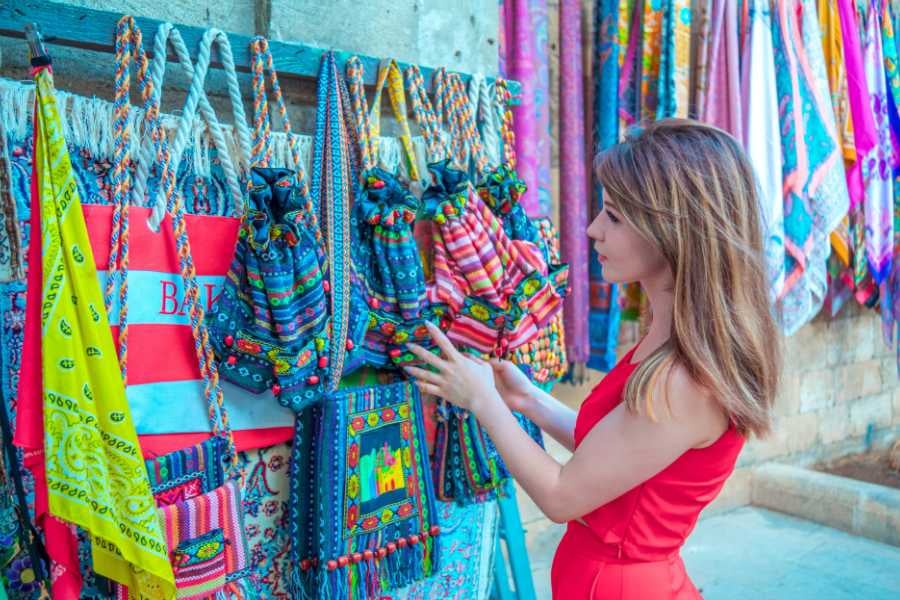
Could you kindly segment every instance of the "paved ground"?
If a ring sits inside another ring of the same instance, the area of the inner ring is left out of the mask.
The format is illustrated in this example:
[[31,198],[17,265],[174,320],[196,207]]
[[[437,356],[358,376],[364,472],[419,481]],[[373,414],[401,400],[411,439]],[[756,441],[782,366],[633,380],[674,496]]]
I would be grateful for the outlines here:
[[[745,507],[702,519],[682,552],[690,575],[707,600],[895,600],[900,599],[900,549],[792,517],[753,507]],[[537,520],[527,525],[529,550],[537,596],[541,600],[550,598],[549,567],[563,527],[542,520]]]

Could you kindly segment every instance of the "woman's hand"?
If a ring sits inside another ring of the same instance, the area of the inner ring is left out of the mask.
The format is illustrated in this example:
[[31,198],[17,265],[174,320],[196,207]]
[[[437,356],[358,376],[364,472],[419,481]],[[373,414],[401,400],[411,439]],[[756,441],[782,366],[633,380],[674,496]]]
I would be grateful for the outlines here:
[[473,412],[477,417],[482,410],[496,403],[501,403],[501,398],[494,384],[494,370],[487,362],[466,356],[459,352],[443,332],[431,323],[426,322],[431,336],[443,355],[438,357],[412,342],[407,346],[410,351],[426,364],[434,368],[434,371],[411,366],[404,369],[416,379],[416,383],[422,393],[437,396],[460,408]]
[[505,360],[491,360],[490,364],[493,370],[495,386],[498,392],[508,407],[513,411],[527,414],[535,398],[535,386],[521,370],[512,362]]

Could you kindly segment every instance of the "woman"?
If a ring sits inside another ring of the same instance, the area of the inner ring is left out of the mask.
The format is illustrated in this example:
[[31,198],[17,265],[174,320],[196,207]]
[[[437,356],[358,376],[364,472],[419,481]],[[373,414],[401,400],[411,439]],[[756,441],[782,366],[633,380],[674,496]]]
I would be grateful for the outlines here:
[[[701,597],[686,574],[679,551],[703,508],[715,498],[731,473],[746,437],[766,435],[781,366],[780,339],[770,308],[764,267],[755,178],[748,160],[735,140],[717,128],[686,120],[666,120],[655,123],[599,156],[594,170],[604,190],[604,208],[588,228],[608,282],[640,282],[651,306],[652,319],[646,335],[591,392],[577,414],[530,383],[513,364],[503,361],[484,362],[463,356],[436,327],[431,332],[443,355],[437,358],[417,347],[411,349],[434,370],[409,368],[423,393],[433,394],[473,412],[490,435],[512,475],[552,521],[569,524],[554,559],[551,578],[554,598],[680,599]],[[561,466],[520,429],[511,411],[522,412],[575,454]]]

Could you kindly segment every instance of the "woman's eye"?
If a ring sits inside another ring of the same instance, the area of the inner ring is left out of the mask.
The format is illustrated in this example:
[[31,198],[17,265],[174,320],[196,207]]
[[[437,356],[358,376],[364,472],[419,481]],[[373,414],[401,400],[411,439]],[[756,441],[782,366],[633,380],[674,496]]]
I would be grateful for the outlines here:
[[617,217],[607,209],[606,212],[609,218],[612,223],[619,223],[619,218]]

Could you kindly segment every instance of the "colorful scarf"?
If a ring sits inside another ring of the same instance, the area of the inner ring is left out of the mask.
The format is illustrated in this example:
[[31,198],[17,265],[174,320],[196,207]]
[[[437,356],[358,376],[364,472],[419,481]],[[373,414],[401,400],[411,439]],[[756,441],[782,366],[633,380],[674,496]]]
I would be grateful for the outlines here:
[[865,208],[866,254],[875,284],[879,285],[890,275],[893,245],[893,183],[892,178],[893,152],[888,111],[886,81],[879,12],[874,1],[869,0],[865,17],[864,60],[866,80],[869,88],[871,109],[874,116],[877,134],[877,143],[874,157],[862,165],[864,179],[867,183]]
[[773,18],[773,41],[776,63],[787,66],[776,70],[776,87],[780,98],[783,178],[785,205],[785,285],[780,298],[782,326],[787,334],[793,334],[821,309],[827,289],[826,259],[830,251],[829,236],[847,210],[848,200],[835,130],[834,112],[831,106],[818,22],[812,0],[778,0]]
[[[891,7],[888,3],[884,3],[881,15],[881,27],[887,84],[888,112],[894,153],[892,167],[894,203],[893,218],[893,258],[890,275],[882,286],[881,297],[881,308],[884,337],[890,343],[895,343],[895,328],[900,316],[900,240],[900,67]],[[900,372],[900,350],[897,352],[898,372]]]
[[581,38],[581,3],[577,0],[561,0],[559,20],[560,55],[559,66],[559,103],[560,224],[563,258],[570,266],[570,292],[565,302],[564,320],[566,330],[567,356],[571,362],[585,364],[589,357],[588,321],[589,299],[588,264],[589,254],[586,230],[589,222],[588,207],[584,128],[582,43]]
[[520,103],[513,108],[519,161],[519,173],[532,193],[523,198],[524,207],[530,216],[545,216],[551,214],[551,182],[550,167],[551,151],[550,128],[550,107],[547,0],[505,0],[502,5],[500,45],[501,71],[504,77],[520,82],[521,88]]
[[[836,0],[818,0],[818,14],[822,37],[822,42],[832,102],[836,117],[836,131],[844,159],[845,171],[849,170],[857,158],[849,96],[849,88],[841,24]],[[852,256],[851,222],[849,213],[843,217],[839,225],[831,234],[832,253],[828,260],[829,282],[828,304],[832,315],[837,313],[852,293],[853,277],[851,266]]]
[[35,169],[41,201],[44,291],[42,304],[45,452],[51,514],[86,529],[93,537],[94,563],[98,572],[146,597],[173,597],[174,579],[131,418],[97,279],[90,245],[56,104],[51,73],[47,67],[36,71]]
[[708,67],[707,84],[702,104],[698,106],[698,118],[733,134],[737,139],[742,139],[742,100],[740,90],[740,68],[737,0],[723,0],[715,3],[712,17],[707,62]]
[[862,31],[852,0],[837,0],[846,62],[849,100],[854,132],[854,139],[857,159],[849,168],[846,175],[850,200],[850,235],[852,252],[853,284],[857,301],[863,304],[872,305],[877,301],[877,288],[873,282],[866,255],[866,242],[865,223],[868,200],[867,182],[864,176],[864,165],[873,163],[878,142],[878,134],[870,99],[859,32]]
[[745,135],[744,146],[756,172],[759,185],[759,197],[764,226],[764,247],[770,292],[773,301],[780,294],[784,286],[785,271],[784,208],[782,190],[781,140],[779,126],[779,111],[771,30],[771,14],[768,0],[751,0],[748,14],[749,42],[744,45],[745,56],[742,62],[742,82],[745,110],[743,131]]
[[[613,0],[605,0],[597,4],[595,16],[595,51],[593,63],[594,90],[593,95],[593,149],[595,155],[607,149],[618,141],[619,129],[619,90],[621,58],[625,53],[625,46],[620,46],[620,31],[628,31],[631,14],[626,14],[623,22],[620,3]],[[618,299],[619,287],[602,279],[602,268],[598,260],[596,251],[590,247],[589,274],[590,280],[588,321],[590,336],[590,354],[587,364],[590,368],[608,372],[616,362],[616,351],[619,329],[620,307]],[[602,207],[602,188],[596,183],[592,188],[591,215],[599,214]]]

